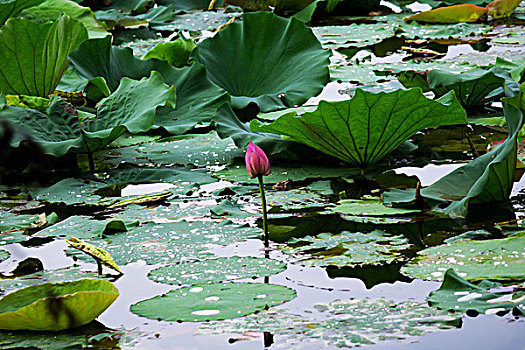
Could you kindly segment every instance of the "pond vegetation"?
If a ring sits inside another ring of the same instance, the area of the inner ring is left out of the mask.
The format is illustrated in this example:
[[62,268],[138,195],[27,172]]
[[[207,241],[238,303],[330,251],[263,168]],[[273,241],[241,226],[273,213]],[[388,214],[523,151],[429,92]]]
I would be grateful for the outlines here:
[[293,0],[84,0],[3,0],[0,7],[0,348],[7,348],[255,348],[437,348],[461,342],[468,348],[511,349],[523,342],[525,299],[524,169],[525,57],[525,2],[513,0],[418,0]]

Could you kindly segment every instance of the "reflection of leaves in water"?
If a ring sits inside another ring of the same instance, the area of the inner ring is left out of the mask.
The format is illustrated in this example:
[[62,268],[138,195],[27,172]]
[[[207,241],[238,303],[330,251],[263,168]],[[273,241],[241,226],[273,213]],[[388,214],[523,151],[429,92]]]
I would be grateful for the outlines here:
[[0,332],[0,347],[5,348],[10,348],[14,347],[18,348],[55,349],[65,349],[90,346],[110,349],[115,349],[119,348],[119,344],[123,338],[124,332],[112,330],[106,327],[97,321],[94,321],[87,325],[68,331],[63,331],[59,333],[53,332],[40,332],[14,331],[7,332],[7,331]]

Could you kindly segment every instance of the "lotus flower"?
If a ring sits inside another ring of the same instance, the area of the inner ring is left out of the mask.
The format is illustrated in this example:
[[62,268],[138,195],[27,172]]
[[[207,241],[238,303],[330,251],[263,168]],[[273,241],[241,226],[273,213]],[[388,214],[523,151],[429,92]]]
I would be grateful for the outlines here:
[[270,171],[270,165],[269,161],[267,157],[262,149],[258,147],[250,141],[247,149],[245,157],[246,167],[248,173],[252,178],[269,175]]

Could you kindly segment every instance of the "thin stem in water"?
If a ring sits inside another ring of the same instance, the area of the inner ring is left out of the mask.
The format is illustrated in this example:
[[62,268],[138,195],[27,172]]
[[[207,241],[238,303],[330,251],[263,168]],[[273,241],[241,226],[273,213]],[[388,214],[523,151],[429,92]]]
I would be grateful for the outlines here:
[[262,204],[263,221],[264,237],[264,243],[266,248],[270,247],[269,246],[268,229],[267,219],[266,202],[265,194],[262,175],[259,175],[258,178],[260,192]]

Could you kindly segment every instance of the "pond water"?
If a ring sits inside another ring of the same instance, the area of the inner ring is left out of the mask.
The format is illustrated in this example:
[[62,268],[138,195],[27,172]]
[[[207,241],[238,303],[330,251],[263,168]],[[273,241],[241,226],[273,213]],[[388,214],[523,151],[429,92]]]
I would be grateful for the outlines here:
[[[4,294],[28,285],[97,276],[98,264],[89,256],[72,248],[66,240],[76,237],[110,252],[124,274],[120,275],[105,266],[101,278],[112,282],[121,294],[93,323],[75,331],[54,333],[0,332],[0,348],[42,348],[91,347],[103,349],[333,349],[357,347],[367,349],[521,349],[525,347],[524,285],[525,177],[516,180],[508,197],[509,174],[515,171],[514,145],[493,143],[514,137],[521,142],[525,135],[507,133],[506,123],[517,116],[504,116],[501,98],[525,78],[525,0],[509,20],[429,26],[404,21],[402,17],[432,8],[424,1],[403,6],[382,0],[380,11],[357,17],[312,18],[312,30],[294,20],[312,38],[320,56],[326,55],[322,74],[326,79],[295,108],[284,108],[290,95],[306,93],[317,78],[297,84],[293,66],[283,70],[280,55],[277,64],[249,56],[239,77],[233,74],[242,64],[230,62],[214,73],[235,81],[226,87],[211,78],[215,61],[244,51],[227,45],[244,41],[243,36],[228,40],[210,62],[186,52],[195,43],[202,54],[208,38],[219,38],[240,23],[242,18],[264,18],[261,14],[244,15],[235,7],[204,12],[209,1],[159,1],[148,11],[118,1],[94,14],[112,29],[113,41],[90,42],[71,54],[72,69],[64,76],[57,89],[71,92],[101,84],[86,105],[73,106],[57,99],[50,102],[64,120],[74,120],[71,130],[101,126],[105,117],[117,119],[129,132],[107,142],[95,129],[88,140],[62,152],[65,142],[51,149],[42,164],[36,148],[19,154],[0,128],[0,147],[10,145],[9,152],[0,151],[0,179],[10,185],[0,185],[0,290]],[[328,129],[332,136],[345,129],[369,136],[358,159],[343,143],[340,148],[317,140],[313,148],[281,142],[293,136],[254,135],[245,121],[256,119],[270,122],[293,110],[299,118],[316,109],[321,101],[330,108],[350,98],[372,100],[378,92],[385,94],[370,106],[365,103],[340,128]],[[513,61],[501,64],[507,77],[502,86],[484,91],[484,80],[467,86],[468,97],[463,96],[460,82],[452,95],[425,85],[428,70],[439,69],[458,75],[477,67],[487,70],[498,58]],[[269,248],[262,242],[261,197],[256,180],[248,177],[243,159],[248,138],[269,150],[272,174],[264,178],[269,211]],[[388,133],[408,126],[407,118],[396,120],[396,107],[408,115],[411,104],[444,95],[427,103],[421,119],[439,120],[461,115],[461,123],[434,123],[405,134]],[[188,55],[178,69],[164,62],[139,60],[157,44],[177,41]],[[401,99],[412,78],[424,91],[397,107],[381,106],[382,101]],[[375,103],[388,118],[381,131],[369,131]],[[266,92],[267,78],[288,80],[291,91]],[[482,163],[489,143],[507,163],[505,168],[495,161]],[[19,263],[38,258],[42,265],[24,273],[13,279]],[[65,133],[46,128],[26,131],[36,139]],[[386,140],[372,148],[369,137],[375,132]],[[351,123],[368,114],[368,130]],[[458,169],[471,161],[486,172]],[[270,40],[262,51],[270,57],[277,44]],[[264,98],[252,100],[251,89],[262,88]],[[202,10],[188,10],[186,3],[198,3]],[[235,22],[216,34],[215,29],[231,20]],[[138,112],[142,123],[127,125]],[[318,68],[306,65],[299,68],[309,74]],[[105,49],[113,57],[96,61]],[[101,106],[94,106],[109,90],[110,95]],[[142,129],[146,115],[152,118],[149,127]],[[521,145],[517,150],[518,161],[525,158]],[[459,205],[472,194],[474,204]],[[455,287],[445,292],[443,278]],[[25,158],[34,161],[31,165],[17,163]],[[456,177],[449,181],[438,181],[449,174]],[[235,95],[237,84],[247,90]],[[373,152],[388,149],[373,160]],[[282,29],[268,38],[285,35]],[[244,78],[256,80],[243,87]],[[294,46],[307,42],[306,34]],[[105,83],[91,79],[104,75]],[[484,104],[496,93],[500,98]]]

